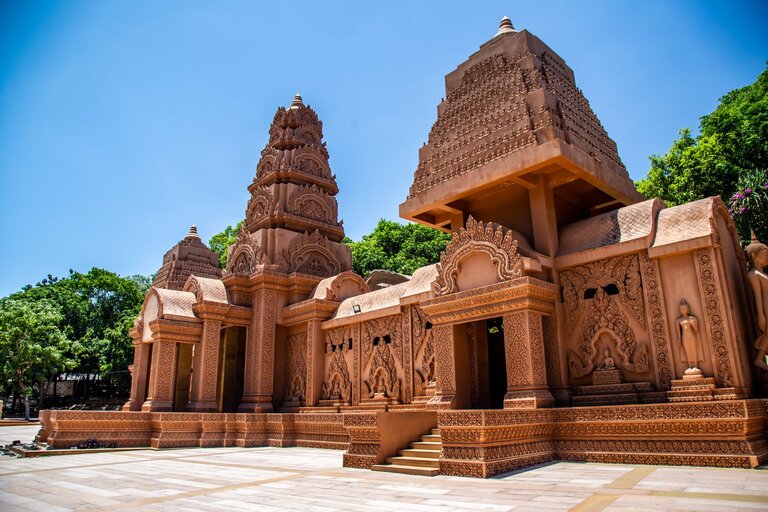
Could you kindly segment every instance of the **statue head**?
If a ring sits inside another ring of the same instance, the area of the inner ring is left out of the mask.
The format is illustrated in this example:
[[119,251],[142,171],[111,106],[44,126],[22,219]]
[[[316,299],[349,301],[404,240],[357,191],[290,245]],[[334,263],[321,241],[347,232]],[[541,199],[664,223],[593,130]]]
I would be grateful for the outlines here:
[[757,239],[756,233],[752,229],[752,236],[751,243],[745,248],[749,261],[753,268],[762,269],[768,266],[768,246]]
[[686,316],[690,314],[690,307],[684,298],[680,303],[679,306],[679,310],[681,314],[681,315]]

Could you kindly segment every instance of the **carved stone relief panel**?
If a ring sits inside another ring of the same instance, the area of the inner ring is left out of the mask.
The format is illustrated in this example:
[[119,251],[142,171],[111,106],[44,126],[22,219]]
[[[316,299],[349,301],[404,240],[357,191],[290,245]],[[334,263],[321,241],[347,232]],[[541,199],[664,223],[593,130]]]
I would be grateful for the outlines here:
[[327,367],[326,378],[322,386],[321,400],[332,400],[349,404],[352,400],[352,380],[349,373],[347,356],[353,349],[350,344],[349,328],[345,326],[331,330],[326,333],[326,355]]
[[[646,374],[651,370],[647,344],[643,339],[646,335],[645,303],[640,270],[640,262],[637,254],[603,260],[572,268],[560,273],[564,308],[568,333],[572,335],[578,331],[576,340],[571,339],[571,348],[566,355],[571,379],[578,379],[590,374],[595,369],[603,347],[619,354],[622,370],[638,374]],[[630,317],[638,327],[633,327]]]
[[284,400],[297,402],[306,400],[307,364],[307,333],[300,333],[286,337],[286,344],[287,353],[286,362],[286,383],[284,393]]

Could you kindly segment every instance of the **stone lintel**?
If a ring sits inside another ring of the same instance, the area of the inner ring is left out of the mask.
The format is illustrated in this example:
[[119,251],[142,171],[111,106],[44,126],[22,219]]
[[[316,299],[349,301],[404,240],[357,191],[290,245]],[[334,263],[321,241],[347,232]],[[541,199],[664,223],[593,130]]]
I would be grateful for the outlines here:
[[286,306],[282,308],[282,325],[291,326],[306,322],[310,320],[318,320],[323,321],[332,317],[338,307],[340,302],[322,299],[309,299],[304,301]]
[[149,327],[152,333],[152,342],[169,342],[192,343],[197,343],[202,335],[203,327],[202,321],[186,321],[162,319],[156,319],[149,323]]
[[522,277],[480,288],[458,292],[438,297],[422,303],[422,308],[434,325],[463,323],[497,317],[515,311],[535,311],[539,313],[548,315],[553,313],[557,290],[554,284],[532,277]]
[[288,274],[270,270],[263,270],[248,276],[237,274],[231,274],[221,278],[229,292],[251,293],[261,289],[270,289],[284,293],[309,295],[323,278],[320,277],[296,272]]

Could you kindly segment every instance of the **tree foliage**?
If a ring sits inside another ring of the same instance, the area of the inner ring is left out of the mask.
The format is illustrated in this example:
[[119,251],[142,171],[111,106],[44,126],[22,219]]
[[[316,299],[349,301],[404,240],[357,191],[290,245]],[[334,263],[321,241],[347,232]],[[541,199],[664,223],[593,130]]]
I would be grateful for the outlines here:
[[[69,370],[85,374],[123,372],[123,385],[129,381],[126,371],[133,358],[133,347],[129,332],[140,309],[150,279],[139,276],[124,278],[103,269],[94,268],[85,274],[71,271],[69,276],[61,279],[50,275],[34,286],[30,285],[4,299],[0,307],[0,332],[13,328],[15,319],[21,316],[18,304],[31,308],[25,318],[37,318],[53,324],[67,342],[61,346],[63,362],[58,372],[63,371],[64,366]],[[17,357],[15,365],[22,364]]]
[[348,239],[344,240],[352,249],[353,270],[363,277],[375,269],[383,269],[410,275],[417,269],[423,266],[438,262],[441,253],[450,239],[450,235],[435,229],[412,223],[405,224],[381,219],[371,233],[363,236],[359,242],[354,242]]
[[219,256],[219,264],[222,269],[226,268],[228,248],[235,243],[239,231],[242,226],[244,221],[240,221],[234,226],[227,226],[223,231],[212,236],[209,241],[209,248]]
[[67,357],[69,350],[69,341],[60,326],[63,317],[54,303],[46,299],[27,301],[16,298],[0,298],[0,377],[5,388],[14,390],[24,397],[31,395],[33,387],[44,385],[65,369],[73,365],[73,361]]
[[755,83],[732,91],[721,98],[716,109],[711,113],[702,117],[700,121],[700,134],[694,137],[689,129],[681,130],[680,135],[666,154],[650,156],[651,166],[647,177],[637,183],[638,190],[647,197],[660,197],[669,205],[675,205],[719,194],[726,202],[738,191],[740,179],[744,179],[751,171],[768,169],[768,68],[760,74]]

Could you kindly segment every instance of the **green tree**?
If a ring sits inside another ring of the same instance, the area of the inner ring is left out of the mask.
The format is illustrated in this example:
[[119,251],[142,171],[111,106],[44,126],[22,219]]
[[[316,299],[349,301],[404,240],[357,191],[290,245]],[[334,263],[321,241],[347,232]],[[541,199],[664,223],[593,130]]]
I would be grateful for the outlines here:
[[244,221],[240,221],[234,226],[228,226],[221,232],[212,236],[209,241],[209,248],[219,256],[219,264],[222,269],[226,268],[228,248],[235,243],[239,231],[242,226]]
[[61,316],[58,326],[69,340],[68,357],[73,361],[72,370],[88,375],[98,373],[119,375],[117,384],[127,389],[128,383],[127,366],[132,363],[133,349],[129,331],[140,309],[149,279],[139,276],[124,278],[103,269],[93,268],[86,274],[70,271],[69,277],[62,279],[50,276],[33,286],[28,286],[9,298],[29,303],[44,301],[54,304]]
[[14,390],[24,398],[26,420],[30,418],[29,399],[34,387],[38,387],[41,399],[48,383],[73,363],[67,356],[69,345],[66,335],[58,328],[63,317],[54,304],[47,300],[41,300],[29,302],[8,298],[0,299],[0,370],[4,384]]
[[768,170],[768,68],[760,74],[755,83],[732,91],[721,98],[716,109],[711,113],[702,117],[700,121],[700,134],[694,138],[689,129],[681,130],[680,135],[666,154],[650,156],[651,166],[646,178],[637,183],[638,190],[647,197],[660,197],[669,205],[675,205],[719,194],[726,202],[737,192],[739,181],[755,170]]
[[345,238],[345,242],[352,248],[352,256],[353,270],[363,277],[373,270],[380,269],[389,270],[409,275],[419,268],[439,261],[440,254],[445,248],[447,243],[450,239],[450,235],[435,229],[412,223],[405,224],[381,219],[371,233],[362,237],[358,243]]

